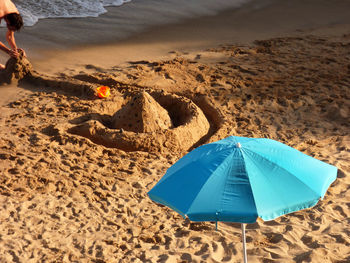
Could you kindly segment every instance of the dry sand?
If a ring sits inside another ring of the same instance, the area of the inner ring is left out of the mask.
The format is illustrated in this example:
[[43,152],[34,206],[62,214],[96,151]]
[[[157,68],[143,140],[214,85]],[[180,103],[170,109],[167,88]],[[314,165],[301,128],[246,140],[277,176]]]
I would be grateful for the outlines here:
[[[248,29],[242,41],[232,40],[231,44],[217,45],[207,42],[186,48],[168,43],[159,35],[159,43],[140,44],[141,39],[128,47],[133,59],[106,57],[104,45],[65,54],[67,64],[62,63],[61,56],[32,62],[37,71],[17,84],[1,85],[0,150],[0,262],[242,262],[240,224],[220,223],[216,232],[214,222],[191,223],[170,209],[156,204],[147,197],[147,193],[173,163],[194,147],[232,135],[271,138],[282,142],[318,159],[336,166],[339,170],[337,179],[331,186],[323,200],[313,208],[290,214],[269,222],[258,222],[247,226],[248,262],[350,262],[350,256],[350,132],[350,27],[346,24],[322,26],[298,31],[290,23],[298,21],[289,19],[289,27],[279,32],[266,30],[258,39]],[[90,92],[97,85],[108,85],[111,89],[111,97],[100,100]],[[124,113],[133,114],[124,126],[112,130],[115,119]],[[91,54],[105,56],[107,66],[92,62]],[[155,111],[160,115],[161,124],[149,114]],[[135,97],[140,109],[130,107]],[[175,25],[162,28],[171,30],[182,26]],[[259,26],[269,28],[269,22]],[[132,129],[141,123],[142,129]],[[305,11],[304,19],[311,15]],[[150,33],[156,39],[155,31]],[[134,114],[142,114],[142,119]]]

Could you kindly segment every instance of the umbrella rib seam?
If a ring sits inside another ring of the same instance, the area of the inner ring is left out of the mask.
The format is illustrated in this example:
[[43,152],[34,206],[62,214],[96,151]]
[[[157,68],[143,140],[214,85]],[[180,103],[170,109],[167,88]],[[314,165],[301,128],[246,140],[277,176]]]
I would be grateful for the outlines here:
[[[288,174],[293,176],[293,174],[286,169],[275,163],[271,161],[262,155],[256,152],[254,152],[249,149],[244,149],[247,150],[247,151],[249,155],[249,151],[250,152],[259,156],[270,163],[271,163],[284,171],[288,173]],[[322,197],[318,194],[311,188],[301,180],[297,177],[295,177],[296,179],[309,189],[317,196],[317,199],[319,199]],[[253,160],[255,159],[251,158],[253,162],[255,161]]]
[[[187,210],[186,216],[188,213],[188,211],[190,211],[193,205],[193,204],[197,198],[206,184],[207,184],[208,180],[206,180],[206,182],[202,185],[201,190],[201,191],[199,191],[192,201],[191,204]],[[220,165],[216,167],[215,172],[214,170],[213,175],[225,162],[223,161]],[[224,159],[226,160],[231,157],[233,153],[231,153]],[[222,198],[218,199],[220,200],[220,205],[221,207],[221,202]],[[225,181],[225,185],[226,187],[226,183]],[[218,219],[217,221],[219,221]]]
[[[273,161],[268,160],[267,158],[256,152],[253,152],[269,162],[270,163],[272,163],[281,169],[287,172],[287,173],[292,175],[292,173],[286,169],[277,164],[272,162]],[[311,189],[314,194],[320,198],[321,198],[321,196],[306,184],[301,180],[297,177],[296,177],[298,181],[299,181],[304,185],[308,187],[310,189]]]
[[254,203],[257,216],[258,218],[258,212],[256,203],[254,193],[253,195],[253,190],[251,184],[250,179],[248,175],[247,170],[245,159],[245,156],[242,148],[239,148],[240,152],[242,156],[244,169],[245,171],[246,177],[247,175],[247,180],[249,181],[249,185],[252,195],[252,196]]

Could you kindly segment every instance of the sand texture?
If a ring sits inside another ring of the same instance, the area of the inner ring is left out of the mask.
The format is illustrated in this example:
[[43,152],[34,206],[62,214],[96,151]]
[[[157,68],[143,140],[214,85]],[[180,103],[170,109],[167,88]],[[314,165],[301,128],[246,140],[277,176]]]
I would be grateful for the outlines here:
[[[350,35],[344,34],[337,37],[306,36],[277,38],[256,41],[250,45],[224,45],[194,53],[172,51],[167,60],[147,61],[130,61],[126,66],[116,65],[110,68],[84,66],[71,75],[68,71],[53,77],[36,71],[28,64],[15,76],[5,72],[2,82],[14,82],[21,88],[15,100],[3,101],[0,120],[0,262],[242,262],[241,225],[234,223],[220,223],[217,232],[213,222],[193,223],[184,219],[171,209],[155,204],[147,197],[147,193],[164,174],[169,167],[190,150],[200,145],[232,135],[275,139],[339,168],[338,177],[322,200],[313,208],[293,213],[268,222],[259,221],[247,226],[248,262],[350,262]],[[98,99],[93,90],[100,85],[108,85],[111,89],[111,96],[105,99]],[[12,60],[13,66],[23,63]]]

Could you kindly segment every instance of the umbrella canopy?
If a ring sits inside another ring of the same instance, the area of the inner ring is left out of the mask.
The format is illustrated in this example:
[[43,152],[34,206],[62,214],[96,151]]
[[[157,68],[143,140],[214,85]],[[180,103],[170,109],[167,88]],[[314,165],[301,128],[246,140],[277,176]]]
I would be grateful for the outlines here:
[[270,139],[258,138],[249,138],[232,136],[225,139],[199,147],[186,155],[169,168],[166,173],[161,179],[148,193],[152,200],[167,206],[193,221],[224,221],[229,222],[252,223],[259,217],[264,220],[271,220],[285,214],[314,206],[319,200],[323,198],[329,186],[336,179],[337,168],[302,153],[284,144]]

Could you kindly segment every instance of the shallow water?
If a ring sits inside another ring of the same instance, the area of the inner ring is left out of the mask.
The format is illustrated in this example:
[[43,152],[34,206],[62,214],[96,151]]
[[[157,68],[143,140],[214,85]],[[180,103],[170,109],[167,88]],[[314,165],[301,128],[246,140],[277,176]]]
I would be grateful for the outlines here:
[[[126,3],[130,3],[131,0],[50,0],[13,0],[22,15],[26,26],[31,26],[37,23],[39,19],[52,18],[57,18],[96,17],[107,12],[105,7],[110,6],[120,6]],[[182,0],[177,1],[171,0],[132,0],[132,5],[135,12],[131,15],[135,20],[130,23],[138,23],[139,18],[146,17],[157,22],[166,20],[173,21],[182,18],[190,17],[198,15],[203,15],[214,14],[225,9],[238,7],[251,0],[194,0],[190,1]],[[124,17],[124,19],[129,20]]]

